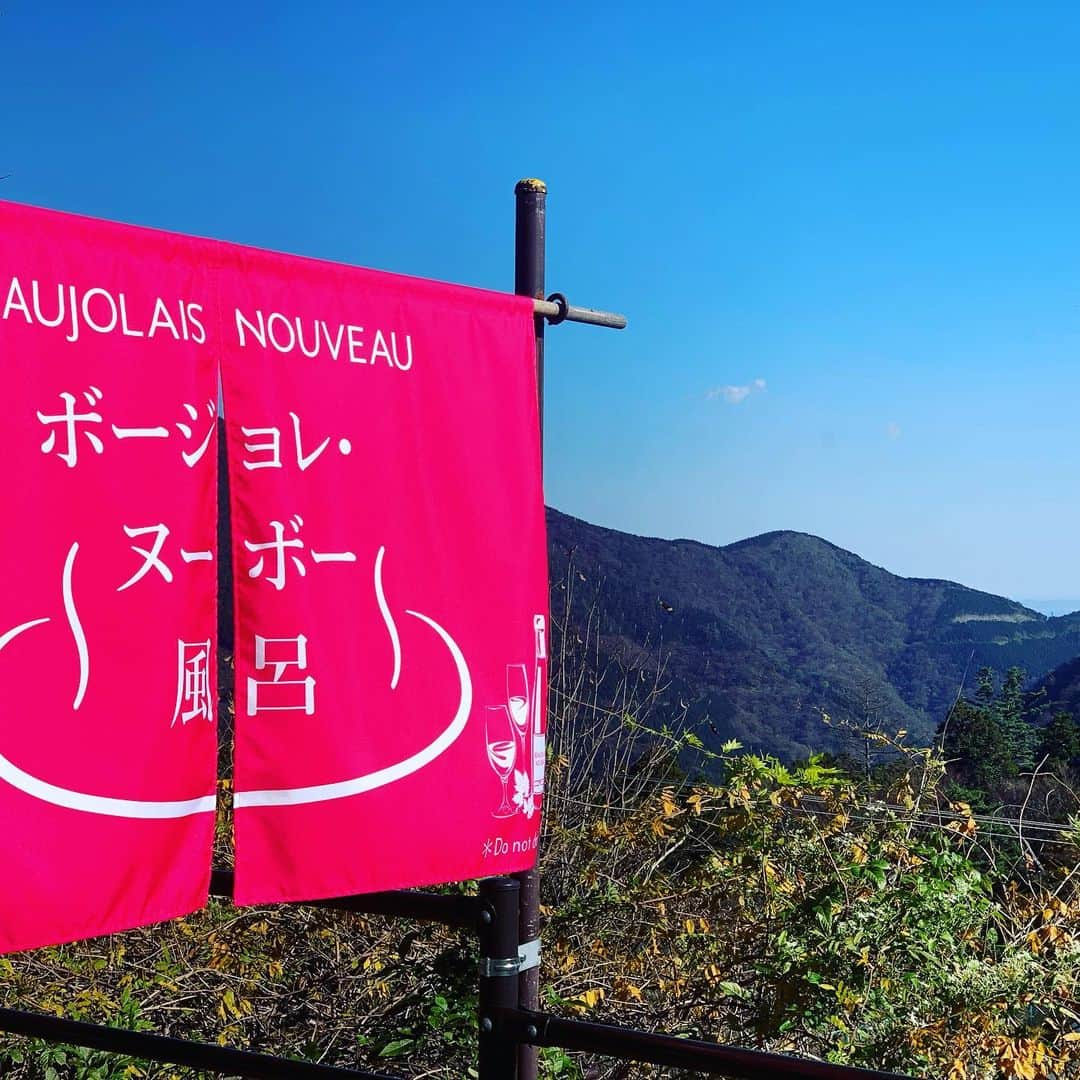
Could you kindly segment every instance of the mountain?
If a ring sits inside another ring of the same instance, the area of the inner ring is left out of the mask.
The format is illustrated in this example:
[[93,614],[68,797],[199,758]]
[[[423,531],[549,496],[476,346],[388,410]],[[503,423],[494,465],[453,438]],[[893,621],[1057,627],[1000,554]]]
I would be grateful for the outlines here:
[[553,614],[560,620],[570,595],[569,625],[582,637],[591,614],[599,630],[601,654],[607,658],[638,656],[659,647],[665,658],[669,700],[688,706],[688,720],[708,746],[735,736],[746,746],[789,758],[838,745],[836,731],[821,721],[822,710],[834,718],[869,719],[890,729],[907,728],[914,740],[928,740],[958,692],[984,664],[1001,671],[1018,664],[1038,678],[1080,653],[1080,613],[1051,618],[1008,599],[942,580],[902,578],[815,536],[789,531],[772,532],[719,548],[688,540],[649,539],[595,526],[549,508],[548,519]]
[[1057,667],[1041,680],[1041,688],[1046,690],[1047,712],[1051,713],[1061,710],[1069,711],[1074,717],[1080,717],[1080,657],[1076,657]]

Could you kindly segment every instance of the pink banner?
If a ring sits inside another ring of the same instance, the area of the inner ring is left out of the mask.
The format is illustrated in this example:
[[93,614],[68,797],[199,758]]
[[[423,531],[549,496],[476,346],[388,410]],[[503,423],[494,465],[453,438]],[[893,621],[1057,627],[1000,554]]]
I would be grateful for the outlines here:
[[217,370],[223,375],[229,445],[236,610],[236,774],[237,900],[246,903],[322,897],[502,874],[534,863],[543,787],[547,652],[547,574],[530,301],[0,203],[0,361],[7,377],[7,450],[15,459],[0,490],[6,528],[0,536],[0,860],[13,887],[0,896],[0,952],[91,936],[186,913],[206,901],[214,818],[216,739],[215,545]]
[[216,746],[215,605],[216,361],[209,343],[208,279],[194,256],[197,241],[0,203],[0,366],[4,375],[5,476],[0,491],[4,526],[0,533],[0,853],[5,885],[0,894],[0,953],[96,935],[188,913],[206,901],[214,818]]
[[525,868],[535,861],[544,761],[547,576],[531,303],[519,298],[231,247],[221,254],[219,307],[230,470],[236,603],[236,897],[242,903],[324,897],[473,878]]

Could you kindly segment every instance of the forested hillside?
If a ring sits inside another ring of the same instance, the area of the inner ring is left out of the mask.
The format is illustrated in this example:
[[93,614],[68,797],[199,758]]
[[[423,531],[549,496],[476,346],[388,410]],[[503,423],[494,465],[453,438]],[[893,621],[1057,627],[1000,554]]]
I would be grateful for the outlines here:
[[793,532],[774,532],[719,548],[687,540],[648,539],[601,528],[549,509],[548,520],[554,609],[558,614],[569,589],[573,597],[569,620],[580,627],[592,611],[603,629],[600,648],[610,656],[631,658],[645,648],[659,648],[666,658],[671,704],[685,707],[690,725],[709,746],[734,736],[749,746],[790,758],[840,746],[835,731],[822,724],[821,714],[891,730],[907,728],[916,741],[927,742],[964,685],[970,689],[976,671],[985,665],[1001,672],[1018,665],[1035,679],[1080,653],[1080,613],[1052,619],[1013,601],[942,580],[900,578],[820,538]]

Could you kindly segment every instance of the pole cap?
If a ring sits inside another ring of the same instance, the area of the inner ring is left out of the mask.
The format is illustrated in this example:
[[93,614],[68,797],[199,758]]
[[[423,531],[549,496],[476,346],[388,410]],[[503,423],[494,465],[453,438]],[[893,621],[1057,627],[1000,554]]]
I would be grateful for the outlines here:
[[540,194],[547,194],[547,186],[544,181],[536,178],[525,178],[518,181],[515,187],[515,194],[520,194],[524,192],[532,192]]

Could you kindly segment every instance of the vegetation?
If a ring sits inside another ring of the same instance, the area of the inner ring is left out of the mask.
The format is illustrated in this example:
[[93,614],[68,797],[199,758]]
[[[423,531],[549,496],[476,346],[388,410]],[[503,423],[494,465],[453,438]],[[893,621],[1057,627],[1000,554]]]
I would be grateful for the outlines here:
[[[872,792],[815,757],[797,767],[727,748],[721,784],[678,782],[679,761],[696,740],[624,717],[618,751],[648,744],[647,757],[617,779],[585,768],[596,747],[566,739],[553,759],[544,866],[546,928],[543,984],[547,1007],[561,1012],[930,1076],[1047,1078],[1079,1075],[1080,908],[1074,869],[1014,872],[1014,861],[963,806],[942,798],[943,766],[934,752],[894,746],[899,755],[890,788]],[[464,1077],[474,1065],[474,946],[468,935],[296,907],[240,911],[215,903],[206,912],[152,929],[1,960],[3,1003],[341,1063],[397,1064],[411,1075]],[[96,1078],[181,1076],[182,1071],[12,1039],[0,1045],[0,1061],[11,1076]],[[631,1076],[617,1066],[548,1053],[545,1076]],[[1067,865],[1075,867],[1075,834],[1066,833]]]
[[948,767],[947,789],[953,797],[965,800],[979,811],[1019,822],[1026,816],[1029,824],[1065,824],[1078,809],[1076,793],[1080,788],[1080,731],[1071,712],[1048,705],[1046,690],[1025,691],[1026,677],[1022,668],[1010,668],[998,687],[993,670],[985,667],[978,672],[973,696],[957,700],[942,722],[937,738]]
[[720,786],[661,787],[634,807],[608,811],[569,830],[558,867],[549,941],[554,951],[548,985],[562,1002],[619,1020],[845,1062],[953,1078],[1012,1076],[1045,1077],[1076,1074],[1078,921],[1080,913],[1071,877],[1003,877],[1003,863],[965,807],[939,799],[940,762],[930,753],[911,753],[886,800],[868,799],[853,782],[814,758],[795,769],[752,755],[726,757],[727,777]]
[[[934,748],[912,747],[905,732],[890,735],[869,698],[848,717],[823,717],[839,745],[853,736],[867,749],[843,761],[814,754],[791,766],[728,742],[711,750],[693,727],[667,709],[668,678],[645,647],[616,656],[599,642],[595,604],[556,640],[550,760],[542,860],[545,1007],[561,1013],[950,1080],[1053,1080],[1080,1075],[1080,828],[1056,802],[1060,823],[1034,832],[1023,821],[1036,789],[1041,799],[1071,782],[1080,733],[1064,714],[1037,729],[1038,700],[1023,692],[1023,675],[980,672],[972,698],[956,702]],[[214,902],[206,911],[162,926],[0,960],[0,1003],[318,1060],[447,1079],[474,1075],[476,950],[469,933],[295,907],[239,910]],[[26,1040],[0,1039],[0,1073],[46,1080],[189,1077],[181,1070]],[[547,1050],[542,1059],[544,1077],[611,1078],[665,1074]],[[588,582],[572,571],[556,591],[561,621]],[[222,819],[220,862],[229,858],[227,818]]]

